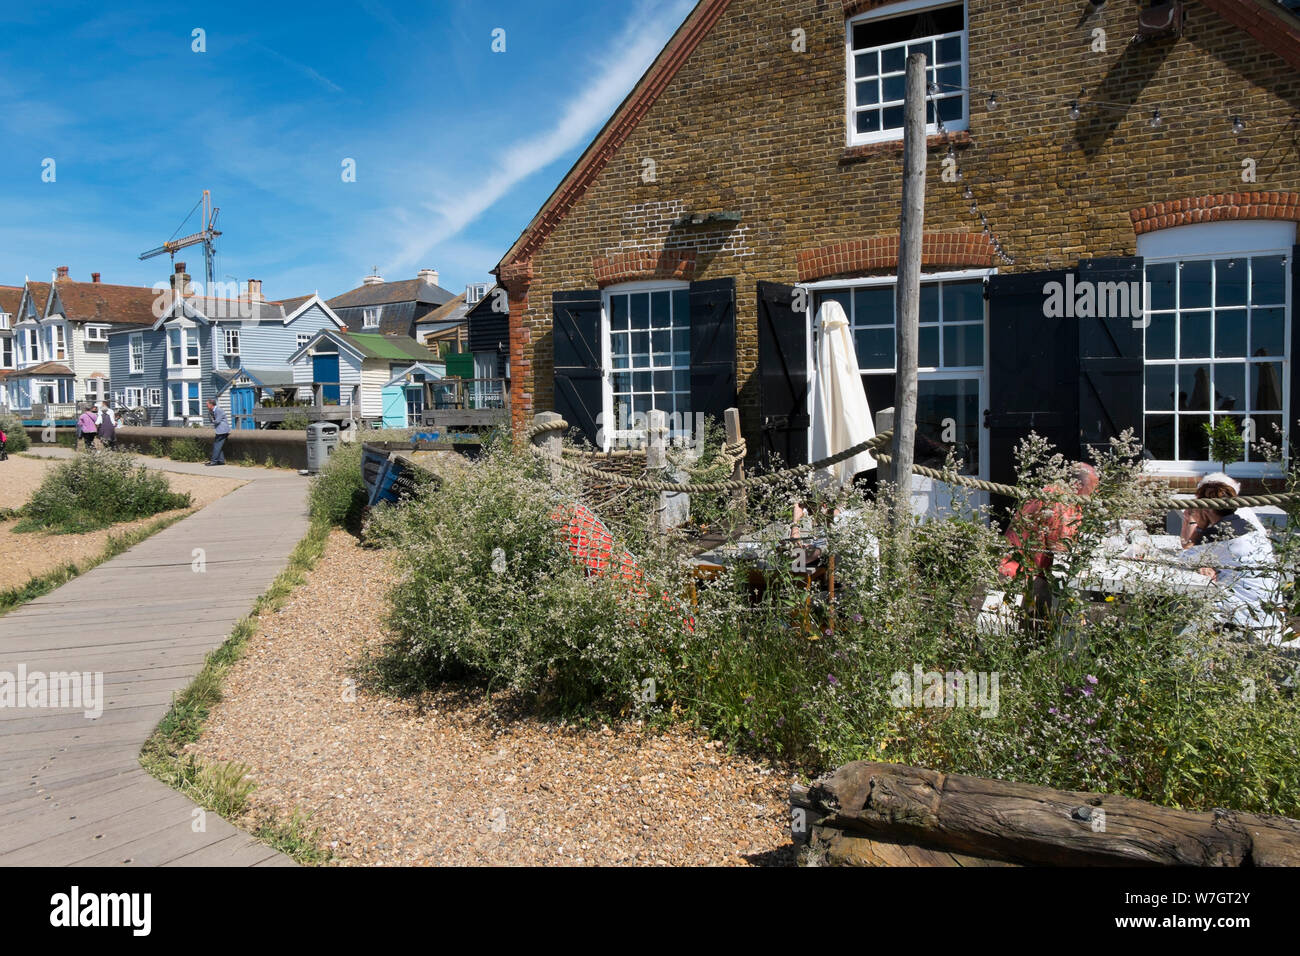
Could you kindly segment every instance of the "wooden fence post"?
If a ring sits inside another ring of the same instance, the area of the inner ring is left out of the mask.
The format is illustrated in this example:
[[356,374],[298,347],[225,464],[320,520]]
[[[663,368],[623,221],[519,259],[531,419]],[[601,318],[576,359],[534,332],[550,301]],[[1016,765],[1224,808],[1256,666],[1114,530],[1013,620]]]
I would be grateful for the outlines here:
[[[534,435],[532,439],[533,444],[542,449],[548,458],[553,462],[549,465],[552,477],[558,477],[560,473],[560,466],[558,462],[562,455],[563,443],[563,433],[558,430],[553,430]],[[534,416],[534,425],[546,424],[562,420],[562,416],[554,412],[543,412]]]
[[[726,442],[730,445],[738,445],[742,440],[739,410],[733,407],[725,410],[724,417],[726,436]],[[747,497],[744,489],[737,489],[732,494],[733,507],[743,516],[747,506]],[[740,481],[744,479],[744,462],[742,457],[736,461],[731,476],[732,480]]]

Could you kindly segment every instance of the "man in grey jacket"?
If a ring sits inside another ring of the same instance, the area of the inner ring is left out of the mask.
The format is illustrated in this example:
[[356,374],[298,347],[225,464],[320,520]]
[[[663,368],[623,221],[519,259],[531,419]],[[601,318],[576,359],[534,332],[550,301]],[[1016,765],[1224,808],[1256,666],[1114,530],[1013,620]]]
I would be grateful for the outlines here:
[[206,404],[212,419],[215,432],[211,460],[205,464],[209,466],[226,465],[223,451],[224,445],[231,430],[230,420],[227,412],[218,406],[214,400],[209,399]]

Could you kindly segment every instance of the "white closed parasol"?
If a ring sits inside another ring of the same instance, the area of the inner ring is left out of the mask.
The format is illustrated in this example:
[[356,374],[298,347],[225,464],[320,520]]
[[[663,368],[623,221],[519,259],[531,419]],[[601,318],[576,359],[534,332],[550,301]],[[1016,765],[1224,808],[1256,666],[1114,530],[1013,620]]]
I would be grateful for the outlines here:
[[[813,375],[812,457],[815,462],[846,450],[876,436],[874,424],[863,386],[852,335],[847,317],[841,305],[833,300],[822,304],[817,317],[819,331],[816,366]],[[857,473],[878,467],[872,453],[864,451],[847,460],[818,472],[816,478],[820,483],[847,487]]]

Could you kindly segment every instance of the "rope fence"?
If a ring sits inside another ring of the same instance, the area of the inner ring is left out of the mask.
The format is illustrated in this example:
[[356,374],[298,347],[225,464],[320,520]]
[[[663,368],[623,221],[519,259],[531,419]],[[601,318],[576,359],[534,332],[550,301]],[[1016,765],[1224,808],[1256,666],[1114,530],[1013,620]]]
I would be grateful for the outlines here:
[[[633,489],[659,493],[708,494],[742,491],[808,475],[850,459],[864,452],[871,452],[881,464],[889,464],[892,457],[879,451],[893,440],[893,430],[887,431],[836,454],[811,463],[738,479],[699,483],[683,483],[614,474],[573,460],[577,458],[598,459],[619,456],[620,452],[586,452],[566,448],[558,458],[536,444],[536,439],[553,432],[565,432],[571,427],[562,419],[534,424],[524,432],[523,438],[536,456],[574,473]],[[1152,510],[1179,510],[1188,509],[1233,510],[1250,507],[1281,506],[1300,500],[1300,491],[1224,498],[1155,497],[1147,503]],[[1066,493],[1046,495],[1013,486],[917,465],[913,465],[913,474],[974,490],[1016,499],[1050,498],[1065,504],[1081,504],[1090,500],[1084,496]],[[748,448],[743,440],[725,445],[719,455],[729,467],[744,460]]]

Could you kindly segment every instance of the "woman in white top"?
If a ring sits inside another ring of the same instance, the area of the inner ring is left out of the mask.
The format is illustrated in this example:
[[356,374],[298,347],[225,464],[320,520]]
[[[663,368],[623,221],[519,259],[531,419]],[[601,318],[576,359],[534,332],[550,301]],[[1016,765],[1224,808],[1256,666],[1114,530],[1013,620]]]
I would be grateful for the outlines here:
[[[1216,616],[1220,621],[1271,643],[1280,643],[1285,623],[1278,611],[1280,584],[1273,546],[1259,519],[1252,514],[1246,515],[1234,509],[1188,509],[1184,512],[1182,537],[1184,548],[1182,560],[1213,581],[1216,592]],[[1204,476],[1196,490],[1197,498],[1230,498],[1240,494],[1240,484],[1223,472]]]

